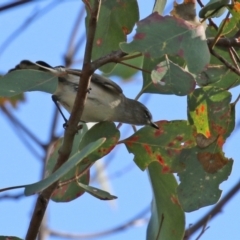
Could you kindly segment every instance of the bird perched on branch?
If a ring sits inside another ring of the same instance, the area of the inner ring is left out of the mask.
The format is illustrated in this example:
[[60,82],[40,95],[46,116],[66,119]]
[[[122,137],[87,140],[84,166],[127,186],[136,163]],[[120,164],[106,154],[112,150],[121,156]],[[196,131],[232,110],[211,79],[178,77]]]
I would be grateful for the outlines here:
[[[116,83],[109,79],[97,74],[93,74],[91,80],[90,88],[81,118],[81,122],[94,122],[111,121],[136,125],[149,125],[158,129],[158,127],[152,120],[152,116],[148,109],[144,105],[137,101],[125,97],[121,88]],[[42,61],[34,63],[27,60],[24,60],[13,69],[9,70],[11,71],[25,69],[31,69],[49,72],[58,77],[58,86],[55,92],[53,93],[52,98],[66,122],[67,120],[60,109],[58,102],[71,114],[78,88],[81,71],[74,69],[68,69],[61,66],[53,67]]]

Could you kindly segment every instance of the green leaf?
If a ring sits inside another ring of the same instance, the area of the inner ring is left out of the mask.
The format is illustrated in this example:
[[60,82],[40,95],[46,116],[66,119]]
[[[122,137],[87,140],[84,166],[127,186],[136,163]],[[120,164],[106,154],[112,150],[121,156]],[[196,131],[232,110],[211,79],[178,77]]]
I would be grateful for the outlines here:
[[[119,42],[126,42],[127,36],[132,30],[139,17],[138,5],[136,0],[124,0],[118,1],[106,0],[102,2],[94,41],[94,45],[92,55],[93,61],[108,54],[115,50],[119,50]],[[100,69],[104,72],[110,72],[115,65],[116,64],[110,63]],[[90,11],[87,7],[86,28],[88,32],[88,23]],[[91,6],[92,6],[94,0],[90,0]]]
[[[228,18],[226,23],[224,18],[219,27],[220,30],[221,28],[223,23],[225,23],[221,33],[221,35],[226,35],[231,33],[232,32],[237,32],[239,30],[238,23],[235,18],[231,17],[232,18]],[[231,35],[234,36],[234,34]]]
[[[88,168],[95,162],[110,152],[114,148],[117,143],[120,136],[120,133],[113,122],[102,122],[95,125],[88,131],[84,128],[79,132],[75,138],[71,156],[82,150],[85,146],[99,138],[106,138],[106,141],[98,148],[85,158],[75,167],[60,179],[59,187],[55,190],[52,196],[52,200],[59,202],[63,202],[70,201],[82,195],[84,192],[83,188],[80,188],[78,183],[80,182],[86,185],[90,184],[89,183],[89,172]],[[55,166],[58,153],[59,146],[55,148],[55,153],[49,160],[48,168],[48,175],[51,174],[53,167]]]
[[[175,64],[171,61],[171,60],[167,59],[166,60],[158,64],[156,68],[152,71],[151,77],[152,77],[153,84],[154,88],[155,86],[156,92],[168,94],[174,94],[179,96],[183,96],[188,94],[192,92],[195,88],[196,85],[194,77],[187,71]],[[143,83],[146,84],[146,82]]]
[[212,87],[205,87],[203,88],[196,89],[193,93],[188,96],[188,112],[189,122],[195,125],[198,133],[202,133],[205,137],[209,138],[210,136],[214,136],[218,137],[226,134],[229,130],[229,125],[231,121],[231,108],[230,104],[231,98],[231,93],[223,89],[216,88]]
[[87,131],[79,145],[79,151],[83,151],[81,150],[88,144],[99,138],[106,138],[106,141],[102,144],[100,148],[97,149],[90,154],[85,158],[83,162],[88,164],[92,164],[93,163],[97,160],[108,154],[116,145],[117,144],[120,137],[120,133],[113,122],[109,122],[105,121],[107,122],[100,122],[95,125],[90,129]]
[[85,158],[92,152],[104,143],[106,139],[103,138],[91,143],[82,149],[81,152],[77,153],[74,155],[58,169],[52,174],[48,177],[39,182],[25,186],[25,195],[28,196],[36,193],[41,191],[45,189],[52,184],[57,181],[62,177],[74,167],[81,161]]
[[148,165],[154,161],[159,162],[163,167],[162,169],[163,173],[176,172],[182,169],[184,167],[179,164],[179,158],[182,150],[186,148],[190,148],[196,145],[195,138],[195,128],[189,125],[187,121],[178,120],[169,122],[167,121],[163,121],[157,122],[159,129],[157,130],[147,126],[142,128],[138,131],[128,138],[122,141],[126,146],[129,152],[134,154],[134,160],[140,169],[144,170]]
[[[57,189],[56,188],[52,195],[50,199],[56,202],[66,202],[71,201],[81,196],[85,191],[77,185],[77,181],[80,181],[85,184],[89,184],[90,170],[86,170],[89,168],[89,164],[84,164],[81,162],[61,178],[59,180],[59,185]],[[54,148],[47,162],[45,176],[47,177],[52,174],[53,169],[56,164],[58,156],[58,152],[62,144],[63,138],[59,138],[52,146]],[[80,151],[77,149],[79,148],[79,144],[82,138],[87,131],[87,125],[82,123],[83,128],[78,132],[75,136],[71,153],[70,158]]]
[[112,200],[117,199],[117,197],[112,195],[107,192],[94,187],[89,186],[81,183],[82,182],[78,182],[78,185],[82,188],[87,192],[93,196],[101,200]]
[[178,198],[176,194],[177,183],[175,177],[171,174],[163,174],[162,166],[158,162],[154,162],[149,165],[148,169],[151,183],[154,195],[152,206],[152,214],[148,225],[147,234],[147,240],[159,240],[166,239],[177,240],[182,239],[185,231],[185,218],[184,213],[179,203]]
[[193,73],[198,73],[202,71],[204,67],[208,64],[210,60],[210,56],[207,44],[205,40],[205,34],[203,26],[193,26],[185,21],[177,18],[168,16],[164,17],[160,16],[157,12],[155,12],[137,24],[137,32],[134,39],[131,43],[121,43],[120,46],[123,51],[127,53],[137,52],[141,52],[147,57],[155,59],[159,58],[165,54],[174,55],[181,57],[186,61],[187,65],[189,71]]
[[231,172],[233,162],[232,159],[229,160],[225,158],[219,148],[215,144],[211,144],[207,149],[191,148],[193,149],[185,149],[182,153],[181,159],[182,163],[186,166],[185,170],[179,173],[178,174],[181,182],[177,189],[178,197],[181,204],[185,212],[190,212],[198,209],[202,207],[214,204],[218,201],[221,195],[222,190],[219,190],[219,186],[223,181],[227,179]]
[[240,77],[226,67],[222,65],[208,65],[206,69],[199,74],[198,75],[196,79],[198,85],[203,86],[210,86],[218,88],[220,88],[228,90],[228,89],[233,88],[239,85],[240,85]]
[[219,17],[225,12],[226,8],[226,7],[229,3],[229,0],[211,0],[200,10],[199,15],[200,18],[208,18]]
[[11,97],[26,91],[41,91],[49,93],[53,93],[56,89],[57,87],[58,81],[57,77],[53,76],[51,73],[34,70],[17,70],[9,73],[4,76],[5,77],[0,78],[0,96]]

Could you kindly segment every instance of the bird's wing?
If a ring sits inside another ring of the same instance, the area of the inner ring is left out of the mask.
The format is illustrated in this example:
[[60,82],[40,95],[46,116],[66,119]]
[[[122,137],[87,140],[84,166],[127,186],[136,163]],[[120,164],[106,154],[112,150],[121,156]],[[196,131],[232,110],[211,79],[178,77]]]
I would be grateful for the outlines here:
[[[114,91],[120,94],[124,93],[123,92],[120,86],[111,80],[105,77],[98,74],[93,74],[92,77],[91,81],[95,84],[100,86],[101,87],[105,88],[107,90]],[[80,76],[82,72],[81,70],[73,69],[66,69],[66,72],[70,74],[72,74],[76,76]]]
[[[44,71],[48,71],[55,75],[55,76],[62,77],[71,82],[72,82],[66,75],[71,74],[75,76],[81,76],[81,70],[73,69],[69,69],[62,66],[53,67],[43,61],[38,61],[34,63],[28,60],[22,60],[15,68],[10,70],[9,72],[12,71],[22,69],[30,69]],[[120,86],[111,80],[107,78],[97,74],[93,74],[91,81],[93,83],[110,91],[114,91],[120,94],[124,93],[123,92]],[[74,84],[76,81],[75,80],[74,78]]]

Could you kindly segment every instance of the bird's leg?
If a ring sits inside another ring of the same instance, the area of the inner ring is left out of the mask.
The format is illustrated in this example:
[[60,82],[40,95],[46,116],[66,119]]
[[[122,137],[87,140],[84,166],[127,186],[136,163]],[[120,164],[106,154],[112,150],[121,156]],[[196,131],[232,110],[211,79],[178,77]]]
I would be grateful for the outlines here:
[[58,110],[62,116],[65,122],[63,125],[63,127],[65,130],[68,125],[68,121],[66,117],[64,115],[58,103],[58,97],[56,95],[52,95],[52,99]]

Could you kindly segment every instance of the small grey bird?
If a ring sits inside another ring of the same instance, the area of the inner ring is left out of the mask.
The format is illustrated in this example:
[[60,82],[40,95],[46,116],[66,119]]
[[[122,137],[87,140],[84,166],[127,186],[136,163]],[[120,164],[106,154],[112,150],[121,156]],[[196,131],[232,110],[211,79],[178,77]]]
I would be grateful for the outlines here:
[[[91,80],[90,88],[81,118],[81,122],[94,122],[111,121],[136,125],[149,125],[158,129],[158,126],[152,122],[152,116],[148,109],[144,105],[137,101],[125,97],[122,90],[119,85],[109,79],[97,74],[93,74]],[[68,69],[61,66],[53,67],[42,61],[34,63],[27,60],[24,60],[13,69],[9,71],[24,69],[31,69],[50,72],[54,75],[58,77],[58,86],[52,97],[58,108],[66,121],[67,121],[60,109],[57,103],[58,102],[70,113],[71,113],[78,88],[79,78],[81,71],[74,69]]]

